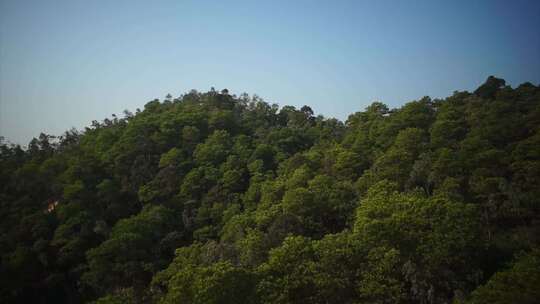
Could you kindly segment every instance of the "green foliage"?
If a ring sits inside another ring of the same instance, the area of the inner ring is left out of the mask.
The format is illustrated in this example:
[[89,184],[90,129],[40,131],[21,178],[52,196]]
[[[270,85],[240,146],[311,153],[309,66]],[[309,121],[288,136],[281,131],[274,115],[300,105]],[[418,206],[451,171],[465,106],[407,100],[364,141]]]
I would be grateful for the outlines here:
[[317,295],[313,291],[317,289],[314,281],[315,269],[315,264],[313,260],[314,252],[310,240],[302,237],[289,237],[284,240],[283,245],[271,251],[267,263],[262,264],[258,270],[261,274],[262,278],[258,288],[262,298],[262,303],[299,303],[302,301],[314,303]]
[[152,274],[162,267],[162,258],[163,252],[159,252],[159,243],[167,236],[168,232],[180,228],[173,211],[161,206],[147,206],[140,213],[132,217],[118,221],[112,230],[109,239],[87,252],[89,270],[82,275],[82,281],[96,289],[108,291],[119,286],[126,288],[132,287],[137,288],[144,286],[150,281]]
[[540,297],[540,264],[540,251],[535,250],[530,253],[520,257],[512,264],[510,268],[499,272],[492,276],[486,284],[479,287],[471,294],[471,298],[465,303],[478,304],[489,303],[493,304],[522,303],[526,304],[531,303],[536,303]]
[[[381,301],[383,293],[402,294],[405,284],[410,286],[405,298],[422,302],[441,301],[450,293],[465,289],[476,282],[468,282],[479,273],[473,266],[475,262],[475,253],[481,250],[476,211],[474,205],[453,202],[445,198],[429,197],[419,193],[400,193],[396,191],[398,185],[382,181],[370,188],[367,195],[358,208],[354,232],[366,246],[371,247],[368,258],[373,260],[368,263],[374,269],[368,271],[363,279],[374,292],[372,301]],[[363,290],[362,294],[369,296],[368,290]],[[383,282],[377,283],[379,279]]]
[[217,165],[225,160],[229,149],[231,145],[230,138],[229,134],[225,131],[219,130],[210,135],[205,142],[198,145],[194,153],[194,158],[198,163],[203,164],[212,164]]
[[167,295],[160,303],[177,303],[181,302],[192,303],[257,303],[254,275],[244,269],[236,267],[227,262],[218,262],[206,267],[186,268],[179,271],[172,277],[168,287],[171,291]]
[[58,137],[42,134],[30,142],[27,149],[0,140],[0,280],[0,302],[11,303],[367,303],[508,303],[512,302],[533,303],[538,297],[538,247],[540,243],[540,87],[527,83],[511,89],[502,79],[491,77],[474,92],[457,92],[445,99],[420,98],[393,110],[378,101],[349,117],[346,122],[315,115],[310,107],[273,106],[256,97],[230,95],[228,91],[190,92],[178,97],[149,101],[142,110],[94,122],[83,131],[71,130]]

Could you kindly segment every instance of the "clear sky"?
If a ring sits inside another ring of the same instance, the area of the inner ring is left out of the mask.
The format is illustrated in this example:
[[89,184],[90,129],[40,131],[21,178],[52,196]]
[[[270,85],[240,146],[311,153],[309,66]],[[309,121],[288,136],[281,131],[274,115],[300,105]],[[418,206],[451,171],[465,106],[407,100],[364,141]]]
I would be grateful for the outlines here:
[[228,88],[231,92],[257,94],[269,102],[299,106],[309,104],[317,114],[343,119],[377,99],[393,107],[424,96],[446,97],[456,90],[473,90],[490,75],[501,77],[514,86],[526,81],[540,84],[540,1],[434,1],[291,1],[59,1],[0,0],[0,134],[15,143],[25,144],[42,131],[58,135],[72,127],[81,128],[125,109],[133,111],[153,98],[162,98],[168,93],[177,96],[192,89],[203,90]]

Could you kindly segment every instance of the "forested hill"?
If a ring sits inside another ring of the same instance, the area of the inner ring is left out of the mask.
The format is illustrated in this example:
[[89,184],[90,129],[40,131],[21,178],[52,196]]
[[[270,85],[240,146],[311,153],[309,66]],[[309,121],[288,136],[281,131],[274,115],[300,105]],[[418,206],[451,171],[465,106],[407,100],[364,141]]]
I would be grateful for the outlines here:
[[501,79],[491,77],[474,92],[456,92],[445,100],[423,98],[393,110],[379,102],[349,116],[346,122],[315,115],[308,105],[299,109],[268,104],[256,97],[230,95],[227,91],[193,92],[147,103],[142,111],[94,123],[83,131],[72,130],[57,138],[43,134],[30,142],[27,149],[0,141],[1,303],[315,303],[538,303],[540,292],[540,87],[527,82],[513,89]]

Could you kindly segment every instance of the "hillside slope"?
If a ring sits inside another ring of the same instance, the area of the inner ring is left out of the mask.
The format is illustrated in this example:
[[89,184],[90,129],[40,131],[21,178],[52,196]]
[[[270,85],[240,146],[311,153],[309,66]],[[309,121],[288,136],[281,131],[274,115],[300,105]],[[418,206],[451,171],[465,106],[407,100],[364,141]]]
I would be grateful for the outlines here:
[[255,97],[230,95],[227,91],[191,92],[174,99],[150,101],[142,110],[94,123],[83,131],[72,130],[57,138],[42,134],[25,149],[2,142],[0,148],[1,281],[0,303],[75,303],[95,301],[99,303],[446,303],[465,301],[473,303],[508,303],[517,298],[520,303],[532,303],[539,298],[540,282],[540,87],[527,83],[511,89],[502,79],[491,77],[474,92],[456,92],[445,100],[419,99],[394,110],[375,102],[364,110],[350,115],[346,122],[315,115],[309,106],[279,108]]

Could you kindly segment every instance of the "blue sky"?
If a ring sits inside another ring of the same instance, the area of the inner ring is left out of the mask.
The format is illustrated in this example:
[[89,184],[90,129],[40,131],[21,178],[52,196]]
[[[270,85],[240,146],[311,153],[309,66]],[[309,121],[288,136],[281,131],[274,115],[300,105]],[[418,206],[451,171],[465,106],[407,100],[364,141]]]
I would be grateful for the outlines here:
[[162,98],[168,93],[177,96],[192,89],[203,90],[228,88],[231,92],[257,94],[269,102],[295,106],[310,105],[317,114],[343,119],[378,99],[393,108],[423,96],[446,97],[456,90],[473,90],[490,75],[501,77],[514,86],[526,81],[540,84],[540,1],[201,1],[52,1],[0,0],[0,134],[12,142],[24,144],[42,131],[57,135],[72,127],[81,128],[125,109],[133,111],[153,98]]

